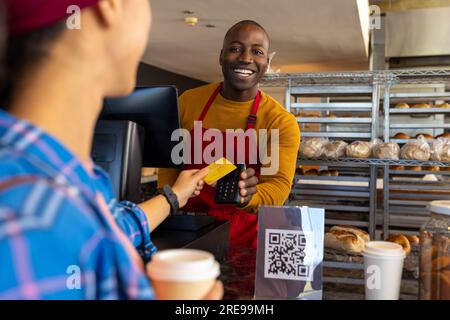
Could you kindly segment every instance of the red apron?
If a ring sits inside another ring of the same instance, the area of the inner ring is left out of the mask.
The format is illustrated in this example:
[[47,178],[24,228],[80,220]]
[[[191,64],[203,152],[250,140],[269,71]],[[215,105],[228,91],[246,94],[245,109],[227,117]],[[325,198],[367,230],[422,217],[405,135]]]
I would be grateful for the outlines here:
[[[215,189],[206,184],[199,196],[189,200],[186,206],[183,210],[189,212],[206,212],[210,215],[222,220],[226,220],[230,221],[230,246],[239,246],[256,248],[257,240],[257,215],[248,213],[247,211],[240,209],[233,205],[216,204],[214,200],[215,194]],[[238,146],[234,142],[234,159],[227,159],[236,164],[238,152],[245,152],[245,161],[247,168],[251,167],[255,169],[256,175],[259,178],[261,163],[253,164],[249,163],[250,156],[249,151],[250,150],[248,140],[244,145]],[[260,90],[253,103],[252,109],[247,121],[247,125],[246,129],[254,129],[256,121],[256,114],[260,104],[261,96]],[[222,86],[219,85],[209,99],[203,109],[198,121],[203,121],[206,116],[209,109],[215,100],[220,91]],[[193,164],[185,165],[183,169],[199,169],[207,165],[201,156],[202,164]],[[196,150],[193,145],[199,138],[194,136],[194,129],[190,131],[192,144],[191,151]],[[226,136],[225,132],[221,132],[224,144],[223,149],[225,158],[226,142]],[[212,141],[202,141],[202,146],[201,151],[203,156],[203,151]],[[202,136],[207,129],[202,126]],[[192,154],[191,163],[193,163],[194,155]]]

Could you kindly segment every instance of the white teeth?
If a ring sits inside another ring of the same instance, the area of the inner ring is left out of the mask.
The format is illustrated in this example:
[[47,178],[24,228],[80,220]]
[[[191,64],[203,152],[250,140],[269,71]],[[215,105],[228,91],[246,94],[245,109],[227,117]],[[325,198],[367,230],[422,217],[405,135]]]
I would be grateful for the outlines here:
[[254,72],[252,70],[244,69],[234,69],[234,72],[237,73],[247,76],[252,75]]

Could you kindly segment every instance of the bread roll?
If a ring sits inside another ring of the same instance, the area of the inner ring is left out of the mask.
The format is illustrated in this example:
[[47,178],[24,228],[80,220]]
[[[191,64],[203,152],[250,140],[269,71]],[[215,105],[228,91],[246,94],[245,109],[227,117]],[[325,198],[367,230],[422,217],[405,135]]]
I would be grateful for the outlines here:
[[443,138],[440,138],[433,140],[431,146],[431,160],[449,162],[450,160],[450,139]]
[[334,226],[329,230],[332,231],[340,231],[354,234],[360,237],[365,241],[368,242],[370,241],[370,237],[368,233],[356,227],[352,226],[342,226],[338,225],[340,226]]
[[324,147],[328,142],[328,140],[320,138],[309,138],[311,139],[306,139],[301,142],[299,150],[300,155],[305,158],[317,158],[321,156],[323,152],[324,148]]
[[426,103],[419,103],[421,104],[416,104],[411,107],[413,108],[430,108],[430,105]]
[[432,140],[435,138],[430,134],[424,133],[420,133],[415,136],[416,139],[420,137],[421,135],[427,140]]
[[422,167],[420,166],[409,166],[408,165],[407,170],[416,171],[422,171]]
[[405,170],[405,167],[403,166],[391,166],[390,169],[393,170],[397,171],[401,170]]
[[411,251],[411,247],[409,241],[406,237],[406,236],[399,234],[401,235],[390,235],[388,239],[386,240],[388,241],[400,244],[403,248],[405,255],[409,255]]
[[406,103],[399,103],[395,105],[395,108],[398,109],[407,109],[411,107]]
[[450,162],[450,143],[446,143],[442,148],[441,159],[441,161],[446,162]]
[[303,175],[304,173],[304,172],[303,168],[298,167],[297,169],[296,167],[296,172],[294,172],[298,175]]
[[364,250],[365,242],[370,240],[367,233],[363,231],[356,228],[350,227],[339,227],[335,226],[330,229],[329,232],[325,233],[324,239],[324,243],[325,247],[348,253],[356,254],[360,253]]
[[318,174],[318,170],[314,169],[311,169],[307,171],[303,174],[306,176],[317,176]]
[[332,141],[325,145],[324,148],[323,155],[328,158],[335,159],[337,159],[345,156],[345,151],[348,144],[346,142],[337,140],[338,141]]
[[431,153],[431,149],[428,143],[420,141],[421,140],[415,140],[406,144],[401,148],[401,152],[400,155],[401,159],[410,160],[416,160],[427,161],[430,159]]
[[436,106],[439,108],[450,108],[450,104],[448,103],[443,103]]
[[410,139],[410,136],[404,133],[396,133],[398,134],[394,135],[393,139]]
[[321,176],[331,176],[331,175],[330,171],[326,170],[321,170],[318,175]]
[[435,137],[436,139],[441,138],[450,139],[450,133],[446,132],[444,133],[443,133],[439,135],[438,135]]
[[444,167],[440,167],[440,171],[450,171],[450,166],[446,166]]
[[440,168],[437,166],[425,166],[421,168],[425,171],[431,171],[435,172],[440,171]]
[[336,177],[339,176],[339,171],[337,170],[330,170],[331,177],[332,176]]
[[370,142],[359,141],[355,141],[346,147],[346,156],[352,158],[368,158],[371,156],[372,150],[371,151],[372,146]]
[[420,239],[419,238],[417,235],[405,235],[408,240],[409,240],[410,244],[418,244],[420,243]]
[[374,156],[379,159],[385,159],[398,160],[399,158],[400,148],[398,144],[394,142],[386,142],[388,143],[383,143],[375,145],[373,149]]

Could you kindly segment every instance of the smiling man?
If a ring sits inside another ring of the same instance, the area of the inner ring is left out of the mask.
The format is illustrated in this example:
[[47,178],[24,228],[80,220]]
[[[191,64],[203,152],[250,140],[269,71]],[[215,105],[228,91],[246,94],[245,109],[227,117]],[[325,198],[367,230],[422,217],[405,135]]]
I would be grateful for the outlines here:
[[[230,28],[225,36],[219,62],[222,68],[223,82],[211,84],[185,92],[180,98],[180,110],[181,126],[191,132],[191,140],[200,146],[193,146],[192,150],[207,150],[208,144],[193,136],[194,121],[202,121],[202,130],[217,129],[222,133],[224,142],[226,143],[226,130],[253,129],[259,134],[261,130],[267,131],[267,153],[271,153],[271,130],[275,129],[278,136],[278,155],[270,157],[279,161],[277,173],[270,175],[260,175],[261,163],[252,163],[248,161],[251,156],[249,144],[243,143],[235,145],[235,159],[228,159],[234,162],[242,156],[246,159],[247,170],[242,173],[239,185],[242,202],[241,206],[227,205],[219,205],[214,202],[214,188],[206,185],[200,197],[190,200],[185,210],[196,212],[206,212],[210,215],[230,221],[230,246],[256,247],[257,233],[257,210],[260,205],[282,205],[288,197],[295,172],[296,161],[300,140],[299,128],[293,115],[271,97],[258,89],[258,84],[266,72],[269,62],[269,37],[263,27],[254,21],[246,20],[237,23]],[[173,182],[178,172],[170,169],[160,169],[159,186]],[[185,168],[201,168],[206,163],[196,163]],[[258,147],[261,149],[261,139]],[[265,163],[264,167],[270,165]]]

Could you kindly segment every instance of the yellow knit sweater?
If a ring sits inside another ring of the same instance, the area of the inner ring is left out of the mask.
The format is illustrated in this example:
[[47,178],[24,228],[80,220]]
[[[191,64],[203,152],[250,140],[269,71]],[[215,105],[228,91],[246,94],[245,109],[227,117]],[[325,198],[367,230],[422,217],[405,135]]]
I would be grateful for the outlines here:
[[[270,129],[279,129],[279,168],[276,174],[270,175],[261,175],[257,188],[257,192],[245,208],[249,212],[255,213],[260,205],[282,205],[288,197],[295,172],[297,155],[300,141],[300,132],[299,127],[294,116],[270,96],[262,92],[261,102],[257,114],[256,130],[267,129],[269,134],[268,155],[271,156],[270,144],[271,138]],[[240,128],[245,130],[248,116],[251,110],[253,101],[243,102],[228,101],[219,94],[209,110],[203,122],[203,128],[215,128],[225,132],[226,129],[236,129]],[[191,90],[186,91],[179,99],[181,127],[190,131],[193,127],[195,121],[197,121],[206,103],[218,84],[216,83],[207,85]],[[180,170],[174,169],[160,169],[159,174],[158,187],[166,184],[173,185]]]

